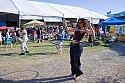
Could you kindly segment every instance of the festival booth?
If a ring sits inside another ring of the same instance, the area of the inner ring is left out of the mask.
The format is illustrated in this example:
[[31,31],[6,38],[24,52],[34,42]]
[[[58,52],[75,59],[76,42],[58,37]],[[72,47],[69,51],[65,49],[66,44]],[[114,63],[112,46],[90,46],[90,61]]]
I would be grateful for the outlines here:
[[99,23],[98,25],[101,26],[105,27],[106,35],[112,37],[112,36],[116,36],[117,39],[121,41],[121,40],[124,41],[125,39],[125,27],[124,23],[125,25],[125,20],[111,16],[111,17],[106,20]]
[[125,20],[111,16],[111,17],[106,20],[99,23],[98,25],[104,26],[103,25],[105,26],[108,25],[121,25],[125,24]]

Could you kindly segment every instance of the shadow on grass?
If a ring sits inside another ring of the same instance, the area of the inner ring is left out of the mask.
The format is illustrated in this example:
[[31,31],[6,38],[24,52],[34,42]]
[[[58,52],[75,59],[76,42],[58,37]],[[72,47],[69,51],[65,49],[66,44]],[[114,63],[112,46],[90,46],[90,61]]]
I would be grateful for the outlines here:
[[115,51],[120,55],[118,56],[125,56],[125,44],[121,44],[123,43],[119,44],[116,44],[110,48],[109,46],[109,48],[110,50]]
[[27,53],[26,55],[30,56],[35,55],[49,55],[58,54],[55,52],[47,52],[43,53]]
[[[43,53],[27,53],[25,54],[29,56],[36,55],[53,55],[58,53],[56,52],[47,52]],[[9,56],[20,55],[17,53],[7,53],[3,54],[0,54],[0,56]]]
[[0,56],[11,56],[19,54],[17,53],[7,53],[3,54],[0,54]]
[[56,46],[53,44],[51,45],[43,45],[31,46],[34,47],[43,47],[44,46],[45,47]]
[[[99,41],[94,41],[93,44],[93,46],[100,46],[101,45]],[[89,45],[90,44],[86,41],[84,41],[84,46],[82,47],[88,47]],[[69,48],[70,46],[70,44],[66,45],[63,45],[63,48]]]
[[[99,46],[102,45],[98,42],[100,41],[93,41],[93,46]],[[90,46],[88,45],[90,44],[86,41],[84,41],[84,47]]]
[[0,82],[3,83],[57,83],[69,81],[74,79],[73,78],[69,76],[60,76],[58,77],[46,78],[42,79],[38,79],[24,80],[20,80],[16,81],[10,80],[5,80],[1,78],[0,77]]

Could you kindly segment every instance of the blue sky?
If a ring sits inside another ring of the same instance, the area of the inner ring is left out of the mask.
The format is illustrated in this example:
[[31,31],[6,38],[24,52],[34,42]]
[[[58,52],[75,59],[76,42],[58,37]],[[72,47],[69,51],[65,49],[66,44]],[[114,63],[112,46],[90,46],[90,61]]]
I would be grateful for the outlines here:
[[107,12],[111,11],[112,14],[117,13],[124,11],[125,11],[125,0],[32,0],[35,1],[47,2],[52,3],[65,5],[76,6],[82,7],[93,11],[101,14],[106,15],[107,13]]

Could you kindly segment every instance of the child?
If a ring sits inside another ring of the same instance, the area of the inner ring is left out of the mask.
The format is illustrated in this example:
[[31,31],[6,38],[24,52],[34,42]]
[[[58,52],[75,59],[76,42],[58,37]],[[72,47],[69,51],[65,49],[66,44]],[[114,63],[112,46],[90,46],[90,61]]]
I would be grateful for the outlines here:
[[[20,55],[24,55],[26,53],[30,53],[29,52],[28,48],[26,44],[28,40],[27,33],[26,29],[25,29],[24,25],[20,25],[22,26],[20,27],[22,31],[21,36],[22,34],[22,39],[20,38],[18,38],[19,42],[21,42],[21,47],[22,53],[18,54]],[[24,49],[26,49],[25,53],[24,51]]]
[[5,45],[4,50],[6,51],[7,44],[8,45],[10,45],[10,47],[13,51],[12,44],[12,43],[10,39],[10,33],[9,35],[10,30],[8,29],[7,29],[5,41]]
[[56,37],[57,36],[56,45],[57,51],[58,49],[58,54],[61,54],[62,52],[62,44],[64,40],[65,32],[62,26],[59,27],[59,32],[55,32]]
[[12,44],[16,44],[16,31],[14,31],[14,33],[12,35]]

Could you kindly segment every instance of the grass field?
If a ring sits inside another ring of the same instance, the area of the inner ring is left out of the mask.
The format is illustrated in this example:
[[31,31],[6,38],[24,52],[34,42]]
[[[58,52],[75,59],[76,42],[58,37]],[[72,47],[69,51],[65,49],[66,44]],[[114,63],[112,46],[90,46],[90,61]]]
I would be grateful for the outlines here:
[[[13,45],[14,50],[12,50],[8,47],[10,46],[8,44],[7,51],[6,50],[5,52],[3,47],[5,46],[1,46],[0,49],[0,60],[3,59],[8,59],[6,58],[13,59],[32,59],[36,58],[34,59],[44,58],[56,56],[58,56],[57,51],[57,50],[54,44],[50,43],[48,40],[44,40],[42,43],[38,43],[28,42],[27,45],[29,47],[30,53],[26,54],[23,56],[19,56],[19,53],[21,53],[20,46],[20,44],[16,45]],[[102,41],[96,41],[94,42],[94,46],[92,47],[88,46],[88,44],[86,40],[85,41],[84,40],[85,44],[83,48],[84,48],[84,52],[86,53],[91,52],[100,51],[104,49],[106,49],[108,48],[103,46],[102,47],[103,43]],[[63,48],[63,53],[60,55],[67,55],[65,56],[69,55],[69,47],[70,41],[64,41],[62,50]]]

